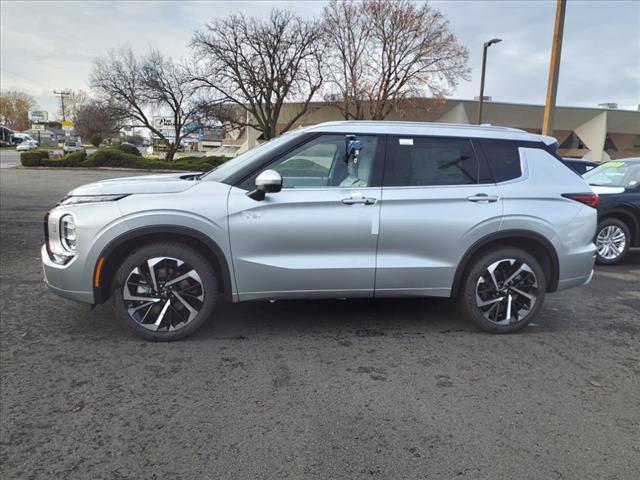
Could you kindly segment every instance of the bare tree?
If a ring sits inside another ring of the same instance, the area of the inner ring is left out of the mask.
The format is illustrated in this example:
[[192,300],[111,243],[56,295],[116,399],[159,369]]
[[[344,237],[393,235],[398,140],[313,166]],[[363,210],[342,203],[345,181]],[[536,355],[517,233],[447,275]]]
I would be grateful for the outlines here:
[[0,93],[0,116],[3,124],[12,129],[20,131],[28,129],[30,125],[28,116],[28,112],[37,106],[34,98],[24,92],[11,90]]
[[[291,128],[308,109],[310,102],[322,84],[321,66],[323,49],[321,28],[317,20],[305,20],[288,11],[273,9],[268,19],[249,18],[239,13],[207,23],[204,30],[196,32],[191,43],[199,60],[199,70],[193,75],[200,87],[213,91],[227,102],[235,105],[244,114],[237,121],[242,124],[249,125],[261,131],[265,139],[269,139]],[[301,102],[299,110],[280,127],[278,123],[284,102]]]
[[[90,84],[115,117],[148,129],[167,146],[166,160],[172,160],[183,138],[209,123],[211,107],[210,102],[197,92],[186,68],[154,50],[138,58],[128,46],[115,51],[110,52],[106,57],[96,60],[90,79]],[[151,111],[159,112],[163,115],[154,122]]]
[[92,101],[79,107],[75,113],[74,126],[75,131],[82,137],[88,139],[95,147],[99,146],[103,139],[108,137],[116,133],[118,129],[117,119],[113,115],[110,108],[95,101]]
[[423,96],[428,92],[437,98],[447,93],[462,79],[467,79],[469,71],[467,67],[468,53],[449,29],[448,23],[440,12],[429,5],[428,1],[417,3],[411,0],[364,0],[360,3],[354,0],[334,1],[324,9],[324,28],[331,53],[330,61],[325,64],[334,72],[331,84],[338,87],[340,99],[337,104],[346,118],[365,118],[364,100],[368,106],[368,118],[376,120],[384,119],[398,104],[400,100]]
[[329,101],[334,102],[340,110],[345,119],[365,119],[364,104],[366,96],[362,89],[366,78],[369,73],[366,63],[368,55],[366,49],[371,46],[371,28],[362,12],[361,5],[353,1],[342,1],[334,0],[324,8],[324,17],[323,26],[329,48],[326,64],[326,78],[332,92],[327,96]]

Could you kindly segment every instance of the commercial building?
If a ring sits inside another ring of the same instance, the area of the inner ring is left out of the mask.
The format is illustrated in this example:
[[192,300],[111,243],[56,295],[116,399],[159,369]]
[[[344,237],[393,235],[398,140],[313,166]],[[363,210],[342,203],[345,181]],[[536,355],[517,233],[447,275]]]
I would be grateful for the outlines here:
[[[559,141],[559,155],[598,161],[606,161],[610,159],[640,156],[640,111],[612,109],[610,103],[606,108],[556,107],[554,136]],[[478,101],[472,100],[414,98],[403,101],[385,120],[473,124],[477,117]],[[543,120],[544,106],[486,101],[483,106],[483,123],[499,126],[513,127],[535,133],[540,133]],[[296,123],[296,127],[343,119],[339,110],[333,103],[325,102],[311,103],[308,111]],[[228,131],[223,144],[227,146],[236,146],[238,155],[261,141],[260,132],[249,127]],[[291,103],[284,106],[280,119],[279,130],[299,111],[301,104]]]

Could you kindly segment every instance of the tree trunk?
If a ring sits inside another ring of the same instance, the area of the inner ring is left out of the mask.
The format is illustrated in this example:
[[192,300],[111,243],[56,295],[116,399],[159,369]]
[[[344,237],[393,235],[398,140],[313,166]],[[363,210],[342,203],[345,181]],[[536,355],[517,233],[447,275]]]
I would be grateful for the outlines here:
[[168,143],[167,145],[168,149],[164,160],[169,162],[173,160],[174,156],[178,149],[178,144]]

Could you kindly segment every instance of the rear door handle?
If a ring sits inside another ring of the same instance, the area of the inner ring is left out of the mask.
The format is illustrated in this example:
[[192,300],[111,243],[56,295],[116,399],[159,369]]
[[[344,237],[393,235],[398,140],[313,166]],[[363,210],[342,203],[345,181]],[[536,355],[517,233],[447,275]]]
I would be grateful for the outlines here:
[[342,199],[341,202],[348,205],[360,204],[365,205],[372,205],[376,203],[376,198],[368,198],[361,194],[354,194],[347,198]]
[[471,196],[467,197],[467,200],[472,202],[481,203],[491,203],[495,202],[499,200],[498,196],[483,194],[485,193],[481,193]]

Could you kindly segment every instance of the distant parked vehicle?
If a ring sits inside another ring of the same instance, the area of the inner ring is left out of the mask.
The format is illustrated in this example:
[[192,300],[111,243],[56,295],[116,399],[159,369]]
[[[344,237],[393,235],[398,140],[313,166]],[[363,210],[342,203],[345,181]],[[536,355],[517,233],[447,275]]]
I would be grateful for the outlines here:
[[591,161],[580,159],[573,158],[563,157],[562,162],[567,166],[580,175],[583,175],[587,172],[599,166],[600,164]]
[[85,149],[81,142],[69,140],[70,141],[66,141],[63,147],[63,151],[65,154],[68,153],[76,152],[81,151],[85,151]]
[[24,133],[14,132],[12,136],[13,143],[18,144],[22,143],[26,141],[36,142],[37,143],[35,139],[29,135]]
[[608,162],[586,173],[583,177],[599,195],[598,222],[596,237],[597,256],[596,261],[600,264],[610,265],[619,263],[627,254],[630,247],[640,247],[640,156],[639,158],[627,159]]
[[16,143],[13,137],[14,133],[12,130],[0,124],[0,147],[7,147],[14,146]]
[[33,150],[38,148],[38,143],[34,140],[23,140],[16,148],[17,151],[24,151]]

